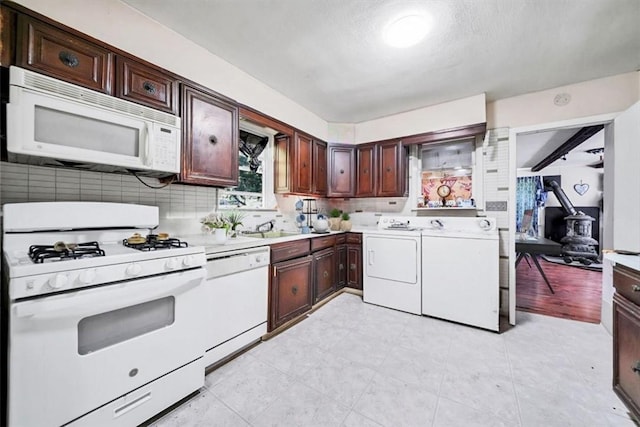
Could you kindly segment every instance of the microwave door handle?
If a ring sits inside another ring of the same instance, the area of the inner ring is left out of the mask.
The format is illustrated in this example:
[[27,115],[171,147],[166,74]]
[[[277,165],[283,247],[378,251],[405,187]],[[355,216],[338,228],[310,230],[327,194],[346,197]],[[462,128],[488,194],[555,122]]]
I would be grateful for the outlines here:
[[[187,278],[181,276],[181,283],[162,290],[158,292],[150,292],[148,287],[136,285],[128,286],[114,290],[107,286],[93,291],[89,290],[83,294],[73,295],[52,301],[45,299],[28,301],[16,304],[15,309],[16,317],[21,318],[31,317],[48,318],[76,317],[111,311],[117,309],[150,301],[172,295],[178,295],[195,288],[202,282],[203,276],[199,275],[186,282],[182,282]],[[151,281],[151,287],[158,287],[157,283]]]
[[144,164],[147,166],[151,166],[150,150],[151,138],[150,134],[151,130],[151,128],[148,122],[145,122],[145,141]]

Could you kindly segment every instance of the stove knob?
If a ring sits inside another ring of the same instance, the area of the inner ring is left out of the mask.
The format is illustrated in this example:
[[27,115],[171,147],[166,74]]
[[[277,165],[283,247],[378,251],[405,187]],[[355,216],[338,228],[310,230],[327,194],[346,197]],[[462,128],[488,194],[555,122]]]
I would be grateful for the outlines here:
[[48,281],[48,285],[53,289],[59,289],[66,285],[68,281],[68,279],[67,275],[60,273],[59,273],[49,279]]
[[130,275],[131,276],[136,276],[140,275],[142,271],[142,267],[141,265],[136,263],[131,263],[126,269],[126,274]]
[[166,261],[165,266],[167,270],[175,270],[178,266],[178,259],[176,258],[171,258]]
[[194,264],[195,260],[193,256],[192,255],[188,255],[187,257],[186,255],[182,262],[183,267],[190,267]]
[[96,275],[96,271],[95,269],[91,269],[89,270],[85,270],[80,273],[78,279],[82,284],[87,285],[88,285],[94,282]]

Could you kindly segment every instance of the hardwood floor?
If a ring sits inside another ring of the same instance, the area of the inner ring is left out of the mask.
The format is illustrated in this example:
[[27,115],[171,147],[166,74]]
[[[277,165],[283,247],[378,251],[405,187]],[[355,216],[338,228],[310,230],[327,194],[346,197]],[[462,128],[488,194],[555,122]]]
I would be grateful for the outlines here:
[[556,294],[552,294],[533,263],[530,268],[525,259],[520,262],[516,270],[516,306],[519,310],[557,317],[599,324],[601,312],[601,272],[583,269],[559,264],[551,263],[539,258],[540,263]]

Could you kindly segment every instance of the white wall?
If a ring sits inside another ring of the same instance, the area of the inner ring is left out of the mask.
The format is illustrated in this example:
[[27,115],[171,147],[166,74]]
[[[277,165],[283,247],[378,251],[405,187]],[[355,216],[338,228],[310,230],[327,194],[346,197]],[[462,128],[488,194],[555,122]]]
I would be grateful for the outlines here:
[[[499,100],[487,104],[487,128],[518,127],[553,122],[608,113],[624,111],[640,98],[640,72],[627,73],[527,94]],[[568,105],[560,107],[554,104],[554,97],[560,93],[567,93],[571,95],[571,100]]]
[[209,88],[289,124],[322,139],[327,139],[327,122],[243,71],[175,32],[163,26],[129,6],[117,0],[66,0],[62,1],[42,0],[16,0],[26,7],[82,32]]
[[[569,199],[575,206],[598,207],[602,197],[603,187],[603,169],[597,169],[586,166],[570,167],[554,166],[556,167],[546,167],[543,171],[535,172],[531,172],[530,168],[517,170],[517,177],[532,176],[538,176],[561,175],[561,186],[567,195]],[[581,182],[589,185],[589,190],[583,195],[578,194],[574,189],[574,184],[578,184]],[[545,205],[551,207],[561,207],[561,205],[553,193],[550,193]]]
[[475,96],[427,107],[355,124],[355,143],[361,143],[446,129],[486,122],[485,95],[481,94]]

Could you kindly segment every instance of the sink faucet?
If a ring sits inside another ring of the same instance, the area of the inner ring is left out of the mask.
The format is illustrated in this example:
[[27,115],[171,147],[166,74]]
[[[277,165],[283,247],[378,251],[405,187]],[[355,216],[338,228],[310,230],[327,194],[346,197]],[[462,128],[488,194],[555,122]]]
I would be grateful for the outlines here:
[[275,220],[273,219],[261,224],[260,224],[256,226],[256,232],[265,231],[260,229],[263,228],[261,227],[268,226],[267,232],[268,231],[270,231],[274,229],[275,224]]

